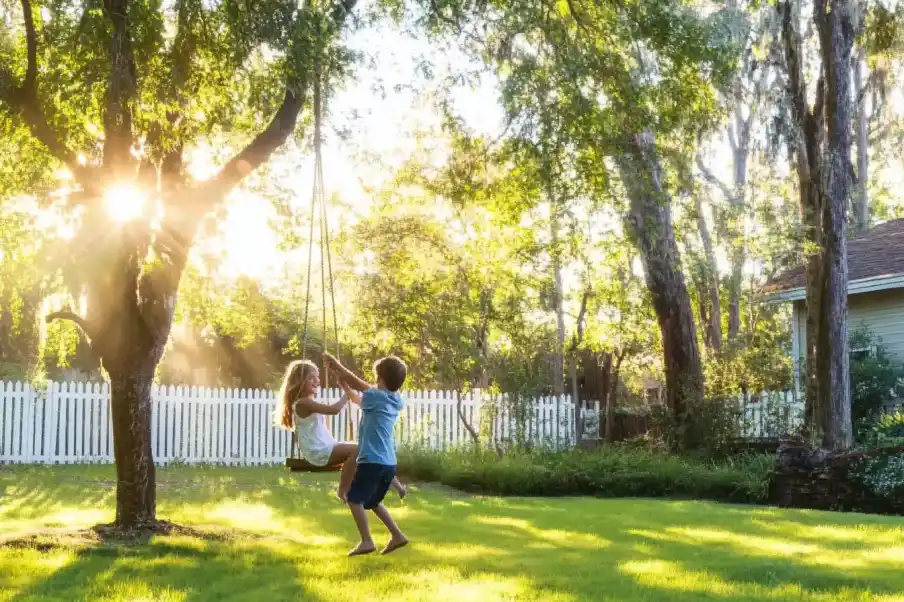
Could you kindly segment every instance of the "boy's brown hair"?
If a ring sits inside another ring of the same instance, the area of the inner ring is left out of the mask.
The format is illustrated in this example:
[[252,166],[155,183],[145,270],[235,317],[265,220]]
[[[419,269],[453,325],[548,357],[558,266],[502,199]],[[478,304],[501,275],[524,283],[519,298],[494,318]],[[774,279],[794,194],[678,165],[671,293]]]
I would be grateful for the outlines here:
[[407,374],[407,366],[401,359],[395,356],[387,356],[376,361],[374,365],[374,371],[379,381],[380,379],[389,391],[396,392],[401,388],[405,381]]

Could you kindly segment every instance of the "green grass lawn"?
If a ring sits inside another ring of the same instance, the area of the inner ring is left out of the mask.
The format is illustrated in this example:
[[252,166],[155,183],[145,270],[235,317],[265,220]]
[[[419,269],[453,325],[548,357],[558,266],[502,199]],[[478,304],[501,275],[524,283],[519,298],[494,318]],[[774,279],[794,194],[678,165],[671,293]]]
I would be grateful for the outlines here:
[[[276,468],[171,468],[158,471],[159,517],[213,533],[211,537],[173,536],[156,538],[146,545],[101,544],[65,531],[113,519],[113,470],[109,467],[0,467],[0,573],[0,600],[301,600],[324,601],[373,600],[557,600],[667,601],[714,600],[904,600],[904,519],[745,507],[701,502],[644,500],[540,499],[473,497],[426,485],[415,486],[405,504],[393,499],[390,508],[413,544],[389,557],[345,558],[345,551],[356,542],[353,524],[344,507],[332,497],[335,475],[293,475]],[[61,530],[36,540],[25,535],[55,528]],[[386,534],[375,528],[379,546]]]

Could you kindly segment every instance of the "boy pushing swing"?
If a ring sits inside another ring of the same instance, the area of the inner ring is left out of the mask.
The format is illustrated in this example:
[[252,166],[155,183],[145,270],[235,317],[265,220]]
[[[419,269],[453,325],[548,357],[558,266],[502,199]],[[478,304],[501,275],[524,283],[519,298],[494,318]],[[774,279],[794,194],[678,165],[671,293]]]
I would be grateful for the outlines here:
[[355,473],[346,499],[361,537],[360,543],[349,552],[349,557],[374,553],[376,549],[370,530],[367,511],[372,511],[391,533],[391,539],[380,554],[388,554],[408,544],[408,540],[399,528],[382,502],[396,475],[397,464],[393,431],[395,423],[403,406],[402,399],[398,392],[404,383],[407,373],[407,367],[401,359],[393,356],[384,357],[373,364],[377,383],[376,387],[358,377],[346,368],[332,355],[325,353],[322,358],[337,371],[340,378],[354,389],[362,392],[360,404],[363,415],[359,429],[359,452]]

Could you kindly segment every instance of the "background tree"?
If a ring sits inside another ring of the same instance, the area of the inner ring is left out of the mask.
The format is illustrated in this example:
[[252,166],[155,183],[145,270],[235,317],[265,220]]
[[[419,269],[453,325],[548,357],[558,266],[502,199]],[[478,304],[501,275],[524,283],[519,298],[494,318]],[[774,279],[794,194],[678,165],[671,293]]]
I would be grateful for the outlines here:
[[[488,61],[501,77],[503,101],[513,125],[524,131],[533,131],[545,108],[565,116],[560,120],[582,164],[579,174],[599,198],[610,198],[616,181],[626,201],[622,213],[626,231],[639,252],[662,334],[668,402],[679,425],[702,398],[704,385],[695,323],[682,272],[670,208],[672,193],[662,158],[676,152],[702,124],[710,123],[714,108],[714,84],[731,74],[736,43],[729,33],[737,16],[717,14],[706,21],[694,9],[670,2],[642,2],[629,5],[612,5],[575,1],[553,12],[544,1],[509,4],[482,3],[468,15],[458,3],[431,2],[425,19],[428,26],[458,32],[464,27],[467,40],[474,40],[475,52]],[[534,101],[538,97],[547,99],[543,106]]]
[[820,57],[819,75],[812,107],[808,103],[799,2],[784,2],[777,5],[781,16],[788,91],[792,109],[799,194],[808,254],[807,275],[807,314],[806,355],[808,378],[806,420],[821,431],[823,445],[832,450],[848,449],[852,442],[847,317],[847,215],[851,194],[852,92],[851,55],[855,33],[856,7],[853,2],[816,0],[813,4],[812,19],[819,37]]

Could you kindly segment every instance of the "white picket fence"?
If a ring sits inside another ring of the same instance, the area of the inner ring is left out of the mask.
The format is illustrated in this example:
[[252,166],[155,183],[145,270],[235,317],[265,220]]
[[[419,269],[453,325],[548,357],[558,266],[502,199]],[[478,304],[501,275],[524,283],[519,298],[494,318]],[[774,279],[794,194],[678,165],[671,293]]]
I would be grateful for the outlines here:
[[[151,443],[156,463],[279,464],[291,453],[291,434],[272,426],[276,400],[271,391],[162,386],[153,388]],[[39,390],[26,383],[0,382],[0,463],[108,463],[114,460],[109,388],[107,384],[53,383]],[[520,414],[517,422],[511,412],[481,410],[485,403],[479,392],[463,396],[461,410],[470,425],[480,430],[482,417],[486,423],[484,431],[497,441],[522,440],[559,447],[574,445],[574,408],[569,397],[540,399]],[[445,449],[470,442],[471,438],[458,414],[458,398],[455,393],[411,391],[405,393],[406,405],[397,424],[397,440],[400,444]],[[327,423],[337,440],[354,440],[361,410],[350,405],[337,416],[327,417]],[[326,403],[339,399],[339,389],[322,391]]]
[[[151,442],[156,463],[279,464],[291,453],[291,434],[272,426],[276,400],[272,391],[212,388],[156,386],[153,390]],[[0,381],[0,463],[109,463],[114,459],[108,384],[54,383],[39,389],[25,383]],[[575,409],[569,396],[542,398],[517,405],[473,391],[462,398],[460,407],[468,423],[492,441],[503,443],[517,442],[559,448],[575,444]],[[405,391],[406,405],[395,428],[399,445],[414,445],[437,449],[446,449],[470,443],[472,439],[458,413],[458,398],[455,392]],[[803,404],[787,391],[738,400],[737,411],[742,435],[749,438],[779,437],[794,432],[803,420]],[[361,410],[350,405],[337,416],[327,417],[327,425],[338,440],[355,440]],[[598,432],[599,410],[597,402],[590,402],[582,412],[585,436],[592,437]],[[339,389],[323,390],[323,400],[328,403],[339,399]]]
[[758,395],[739,398],[738,409],[741,423],[740,430],[743,436],[750,439],[771,438],[786,436],[795,432],[802,426],[804,418],[804,401],[796,398],[791,390],[781,392],[763,392]]

